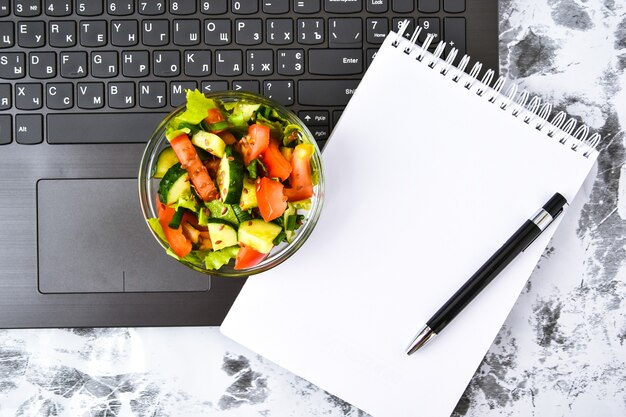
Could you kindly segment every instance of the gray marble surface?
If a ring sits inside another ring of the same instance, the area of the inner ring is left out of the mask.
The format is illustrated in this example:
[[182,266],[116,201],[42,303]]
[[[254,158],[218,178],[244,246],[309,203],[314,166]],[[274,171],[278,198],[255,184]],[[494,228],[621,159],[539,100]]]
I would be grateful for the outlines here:
[[[622,183],[622,172],[626,176],[623,126],[626,122],[626,0],[506,0],[501,2],[501,72],[601,132],[605,138],[596,170],[591,173],[456,408],[454,416],[626,416],[626,308],[625,259],[626,227],[626,183]],[[365,416],[363,412],[221,336],[217,328],[0,330],[0,416],[256,416]]]

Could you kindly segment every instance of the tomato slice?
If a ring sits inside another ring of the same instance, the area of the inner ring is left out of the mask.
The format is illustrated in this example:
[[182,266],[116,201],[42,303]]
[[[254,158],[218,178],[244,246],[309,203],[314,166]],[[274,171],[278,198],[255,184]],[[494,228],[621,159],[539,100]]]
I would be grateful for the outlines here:
[[220,122],[226,120],[224,116],[221,111],[217,108],[213,108],[208,110],[208,114],[205,120],[208,124],[212,124]]
[[249,165],[251,161],[258,157],[268,148],[270,140],[270,131],[269,127],[258,124],[249,125],[248,135],[242,138],[239,143],[243,157],[245,165]]
[[183,258],[192,251],[192,244],[184,235],[180,226],[176,229],[169,228],[169,225],[176,211],[172,208],[162,203],[157,206],[159,219],[159,223],[160,223],[167,240],[172,250],[178,257]]
[[274,139],[270,139],[270,143],[268,147],[265,151],[262,156],[263,163],[267,169],[269,177],[278,178],[282,181],[285,181],[289,176],[292,171],[291,165],[285,158],[279,149],[278,141]]
[[256,192],[259,210],[263,218],[267,223],[281,216],[287,208],[287,199],[283,193],[283,184],[278,181],[265,177],[258,179],[257,181]]
[[307,199],[312,197],[314,193],[313,190],[313,186],[308,187],[292,188],[284,188],[283,193],[289,202],[293,202]]
[[295,147],[292,155],[291,162],[292,171],[290,177],[290,182],[291,188],[285,188],[284,193],[288,200],[289,201],[296,201],[306,199],[313,196],[313,189],[311,167],[310,160],[314,151],[313,145],[309,144],[300,144]]
[[254,266],[261,262],[268,255],[259,252],[246,245],[240,244],[240,248],[237,255],[234,268],[237,270],[249,268]]

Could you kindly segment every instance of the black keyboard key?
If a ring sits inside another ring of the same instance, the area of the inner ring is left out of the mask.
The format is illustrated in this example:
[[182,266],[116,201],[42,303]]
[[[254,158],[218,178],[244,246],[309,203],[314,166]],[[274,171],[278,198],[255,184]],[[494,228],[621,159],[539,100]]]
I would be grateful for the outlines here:
[[286,106],[294,104],[294,85],[293,81],[289,80],[270,80],[268,81],[264,81],[263,86],[263,95],[270,99],[272,99]]
[[185,51],[184,60],[184,70],[186,76],[199,77],[210,75],[211,71],[211,50],[194,50],[192,51]]
[[10,84],[0,84],[0,110],[5,110],[10,109],[12,105],[12,101],[11,86]]
[[69,16],[72,12],[72,0],[46,0],[45,5],[45,9],[44,11],[46,15],[56,17]]
[[39,53],[31,53],[29,56],[29,74],[31,78],[42,79],[52,78],[56,76],[56,54],[53,52],[43,52]]
[[14,44],[14,26],[13,22],[9,21],[0,21],[0,49],[5,48],[12,47]]
[[170,0],[170,13],[180,15],[185,15],[194,14],[196,11],[196,0]]
[[441,41],[440,28],[440,21],[438,17],[431,17],[429,18],[418,18],[418,24],[422,29],[418,38],[419,42],[422,43],[424,42],[428,34],[433,34],[434,38],[431,44],[432,49]]
[[64,48],[74,46],[76,43],[76,23],[72,21],[54,21],[49,23],[49,43],[51,47]]
[[180,51],[155,51],[153,54],[153,75],[160,77],[172,77],[180,75]]
[[200,21],[193,19],[186,19],[184,20],[174,20],[173,27],[173,38],[174,44],[182,46],[190,46],[200,44]]
[[235,21],[235,42],[240,45],[254,45],[258,44],[262,42],[262,19],[239,19]]
[[227,0],[201,0],[201,13],[209,15],[214,15],[223,14],[227,12]]
[[320,0],[293,0],[293,11],[297,13],[307,14],[311,14],[320,12],[321,7]]
[[168,113],[146,113],[129,112],[125,113],[95,113],[47,114],[47,139],[49,143],[57,144],[74,143],[127,143],[146,142],[156,127]]
[[393,18],[392,23],[392,30],[396,32],[398,32],[403,22],[408,21],[408,25],[405,31],[403,36],[408,39],[410,39],[413,33],[414,29],[415,20],[413,18],[409,17],[405,17],[401,18]]
[[362,7],[362,0],[324,0],[324,7],[326,12],[333,13],[356,13],[361,11]]
[[13,53],[4,53],[0,52],[0,79],[17,79],[25,77],[25,54],[21,52]]
[[324,42],[324,20],[320,18],[312,18],[310,19],[298,19],[297,23],[298,29],[298,43],[308,45],[320,44]]
[[466,52],[466,29],[465,18],[459,17],[454,17],[452,18],[444,18],[444,32],[445,40],[448,44],[446,47],[446,55],[451,48],[459,49],[454,63],[457,63],[463,56]]
[[108,14],[118,16],[122,16],[129,15],[133,14],[134,10],[134,0],[108,0],[107,10]]
[[163,46],[169,43],[169,20],[143,20],[142,25],[142,44],[148,46]]
[[239,14],[254,14],[258,12],[258,0],[231,0],[231,9],[232,13]]
[[329,48],[361,48],[363,39],[362,32],[362,21],[358,18],[339,18],[335,19],[329,19]]
[[266,24],[266,43],[274,45],[285,45],[289,44],[293,42],[293,21],[290,19],[267,19]]
[[73,85],[70,83],[50,83],[46,85],[46,105],[49,109],[58,110],[65,110],[73,107]]
[[273,50],[248,50],[246,54],[246,71],[248,75],[259,76],[267,76],[273,73]]
[[219,50],[215,52],[216,67],[215,71],[217,75],[222,76],[232,76],[241,75],[243,71],[242,51],[238,50]]
[[298,114],[299,118],[308,126],[329,126],[330,124],[329,111],[300,111]]
[[108,95],[107,93],[108,107],[116,109],[123,109],[135,107],[135,83],[131,82],[112,82],[108,84]]
[[41,0],[13,0],[14,4],[14,15],[24,17],[29,17],[38,16],[41,12]]
[[91,76],[98,78],[111,78],[117,76],[119,71],[118,68],[118,55],[116,51],[103,51],[101,52],[92,52],[91,59]]
[[12,124],[11,115],[4,115],[0,114],[0,145],[10,144],[12,140]]
[[367,42],[375,44],[382,44],[384,40],[389,32],[389,26],[387,18],[368,18],[366,24],[366,36]]
[[311,74],[326,75],[337,75],[360,74],[363,70],[362,53],[362,49],[311,49],[309,52],[308,69]]
[[62,52],[60,55],[60,73],[63,78],[84,78],[87,74],[87,56],[86,52]]
[[440,0],[417,0],[418,7],[418,11],[424,13],[435,13],[439,11],[440,7]]
[[409,13],[413,11],[414,9],[414,0],[391,0],[392,2],[392,10],[397,13]]
[[218,46],[230,44],[231,40],[231,21],[228,19],[214,19],[212,20],[205,20],[204,25],[205,43],[208,45]]
[[21,110],[35,110],[41,108],[43,104],[42,85],[38,83],[15,84],[15,107]]
[[148,51],[124,51],[122,54],[122,74],[127,77],[143,77],[149,75],[149,55]]
[[277,50],[278,57],[277,62],[278,68],[277,72],[282,75],[299,75],[304,73],[304,50],[300,49],[286,49],[282,50]]
[[366,2],[366,10],[371,13],[385,13],[388,9],[388,0],[365,0]]
[[107,42],[107,22],[104,20],[94,20],[92,21],[82,21],[79,23],[80,29],[80,45],[87,47],[96,47],[105,46]]
[[139,85],[139,106],[146,108],[162,108],[167,104],[166,91],[166,86],[165,82],[141,82]]
[[336,110],[334,111],[333,112],[333,123],[335,126],[338,122],[343,112],[343,110]]
[[104,83],[95,83],[91,82],[89,83],[77,83],[77,104],[80,109],[96,109],[104,107]]
[[302,80],[298,82],[298,102],[303,105],[322,106],[327,106],[346,105],[352,96],[360,80],[353,80],[347,79],[345,80]]
[[165,0],[139,0],[137,7],[139,13],[143,15],[159,15],[165,13]]
[[170,103],[172,107],[178,107],[186,103],[186,90],[193,90],[197,88],[197,83],[194,81],[188,81],[184,82],[170,82]]
[[378,50],[379,49],[372,48],[368,48],[366,52],[366,68],[368,68],[371,64]]
[[325,141],[328,139],[330,131],[328,126],[313,126],[308,128],[311,132],[313,136],[316,141]]
[[103,14],[103,0],[76,0],[75,10],[78,15],[85,16],[97,16]]
[[261,0],[263,5],[263,12],[269,14],[283,14],[289,12],[289,0]]
[[203,93],[208,93],[228,90],[228,82],[226,81],[202,81],[201,85],[201,89]]
[[466,0],[444,0],[444,2],[443,7],[445,12],[452,13],[460,13],[465,11],[465,6]]
[[45,22],[41,21],[18,22],[18,45],[27,48],[37,48],[45,45]]
[[17,143],[24,144],[37,144],[42,142],[43,138],[43,123],[41,115],[33,114],[19,114],[15,116],[15,138]]
[[9,0],[0,0],[0,17],[8,16],[10,11],[9,2]]
[[138,44],[138,22],[135,20],[113,20],[111,23],[111,44],[115,46],[133,46]]
[[238,80],[232,82],[232,90],[237,91],[243,91],[252,93],[257,94],[260,92],[259,81],[255,80]]

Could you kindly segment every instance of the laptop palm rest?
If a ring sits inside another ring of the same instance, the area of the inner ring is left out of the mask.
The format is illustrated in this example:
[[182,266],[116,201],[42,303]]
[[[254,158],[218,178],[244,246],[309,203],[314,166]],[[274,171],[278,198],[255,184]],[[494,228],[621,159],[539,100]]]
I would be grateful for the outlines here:
[[167,255],[151,234],[143,218],[138,199],[136,179],[43,179],[37,183],[38,255],[38,285],[40,293],[112,293],[135,292],[191,292],[208,291],[210,287],[210,278],[186,267]]

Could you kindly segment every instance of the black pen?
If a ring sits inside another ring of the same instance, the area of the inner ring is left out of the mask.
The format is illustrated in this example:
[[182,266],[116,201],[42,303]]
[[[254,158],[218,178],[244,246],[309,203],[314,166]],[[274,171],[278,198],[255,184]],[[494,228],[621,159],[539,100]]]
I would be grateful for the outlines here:
[[560,193],[556,193],[535,215],[524,223],[486,263],[429,319],[427,323],[411,342],[406,351],[407,355],[411,355],[444,329],[511,261],[527,248],[562,212],[567,201]]

